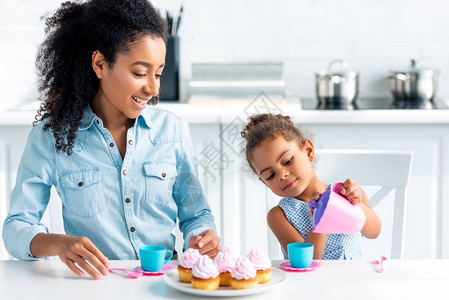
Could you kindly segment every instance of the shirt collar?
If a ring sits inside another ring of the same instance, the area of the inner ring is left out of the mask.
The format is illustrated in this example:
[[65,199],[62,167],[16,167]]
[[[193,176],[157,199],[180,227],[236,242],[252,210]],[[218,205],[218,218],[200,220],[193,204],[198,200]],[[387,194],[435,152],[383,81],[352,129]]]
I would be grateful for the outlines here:
[[[90,128],[96,119],[99,123],[102,123],[102,120],[95,115],[90,106],[89,104],[84,111],[83,116],[80,122],[79,129],[80,130],[86,130]],[[151,115],[151,107],[148,107],[142,111],[141,115],[138,116],[138,120],[142,119],[148,128],[152,128]]]
[[139,115],[138,119],[143,119],[144,122],[148,128],[152,128],[151,115],[152,107],[147,106],[142,112],[141,115]]
[[100,120],[94,113],[91,108],[89,104],[84,111],[83,114],[83,116],[80,122],[79,126],[79,130],[85,130],[91,127],[93,123],[96,119],[99,120]]

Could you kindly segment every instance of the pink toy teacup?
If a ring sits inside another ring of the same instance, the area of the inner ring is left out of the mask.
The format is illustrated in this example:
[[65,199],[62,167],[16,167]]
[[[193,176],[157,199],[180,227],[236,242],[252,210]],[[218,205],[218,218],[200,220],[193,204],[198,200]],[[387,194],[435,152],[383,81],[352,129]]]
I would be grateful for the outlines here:
[[310,202],[310,206],[314,208],[313,219],[313,232],[319,233],[336,234],[353,234],[361,231],[365,225],[366,217],[362,209],[357,205],[353,204],[344,197],[337,193],[337,187],[343,184],[342,183],[338,183],[333,186],[329,186],[321,196],[319,200]]

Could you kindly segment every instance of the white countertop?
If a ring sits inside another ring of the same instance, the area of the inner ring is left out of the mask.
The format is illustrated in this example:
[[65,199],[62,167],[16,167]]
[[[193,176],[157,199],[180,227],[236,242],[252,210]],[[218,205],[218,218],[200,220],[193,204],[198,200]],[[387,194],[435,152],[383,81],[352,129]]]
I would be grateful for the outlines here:
[[[352,111],[340,110],[302,110],[300,104],[296,103],[289,103],[285,104],[278,104],[275,108],[271,107],[269,112],[286,114],[290,115],[294,121],[303,124],[449,124],[449,109],[431,110],[410,109],[404,110],[356,110]],[[163,103],[158,103],[158,107],[164,108],[184,118],[191,124],[215,124],[219,123],[228,124],[234,122],[239,119],[240,122],[246,122],[248,115],[258,112],[268,112],[267,107],[253,106],[244,103],[236,104],[196,104],[174,103]],[[10,110],[0,111],[0,126],[31,126],[37,111],[32,110]]]
[[[284,272],[288,280],[270,288],[259,294],[251,296],[251,299],[343,299],[347,300],[356,299],[428,299],[447,298],[447,288],[449,284],[449,260],[388,260],[384,262],[384,271],[380,273],[375,272],[375,265],[370,261],[357,260],[341,261],[318,261],[322,264],[318,269],[308,272]],[[94,280],[89,277],[79,278],[75,275],[57,258],[46,261],[27,262],[23,261],[0,261],[0,290],[2,294],[2,299],[44,299],[49,300],[58,299],[128,299],[132,300],[143,299],[200,299],[198,295],[191,295],[177,290],[167,285],[161,276],[144,276],[136,279],[132,279],[116,274],[111,274],[98,280]],[[111,261],[111,268],[126,268],[131,270],[139,265],[139,261]],[[282,261],[273,261],[273,267],[278,267]],[[250,299],[247,295],[231,299]],[[203,299],[218,299],[215,297],[200,297]],[[284,276],[282,271],[277,270],[278,276]],[[176,260],[169,263],[176,265]],[[273,273],[272,281],[276,282]]]

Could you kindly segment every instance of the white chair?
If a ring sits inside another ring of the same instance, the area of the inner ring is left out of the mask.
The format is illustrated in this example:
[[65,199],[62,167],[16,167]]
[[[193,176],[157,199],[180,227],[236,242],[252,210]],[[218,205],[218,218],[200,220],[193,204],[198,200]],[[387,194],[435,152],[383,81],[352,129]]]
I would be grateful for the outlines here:
[[[317,150],[317,155],[316,170],[318,178],[323,182],[328,183],[334,183],[349,178],[354,179],[360,186],[380,186],[381,188],[369,199],[370,203],[373,208],[377,205],[391,192],[395,189],[394,200],[394,213],[392,237],[391,250],[391,258],[400,260],[403,256],[406,192],[410,175],[413,156],[413,152],[397,151],[355,150],[327,150]],[[268,226],[268,248],[270,259],[282,259],[280,246],[275,236]],[[280,198],[267,189],[266,194],[266,203],[267,213],[272,207],[276,206]]]

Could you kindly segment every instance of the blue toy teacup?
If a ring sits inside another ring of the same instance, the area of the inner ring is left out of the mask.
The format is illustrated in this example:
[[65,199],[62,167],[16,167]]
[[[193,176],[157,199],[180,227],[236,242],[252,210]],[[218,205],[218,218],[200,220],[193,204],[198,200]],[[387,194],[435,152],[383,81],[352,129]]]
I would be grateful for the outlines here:
[[307,268],[311,265],[313,258],[314,249],[314,245],[310,243],[301,242],[292,243],[288,244],[288,254],[291,266],[295,268]]
[[[150,245],[148,246],[144,246],[140,247],[139,252],[140,256],[141,266],[144,271],[151,272],[158,272],[163,266],[165,264],[173,257],[173,252],[161,246],[154,246]],[[165,257],[169,254],[168,258]]]

